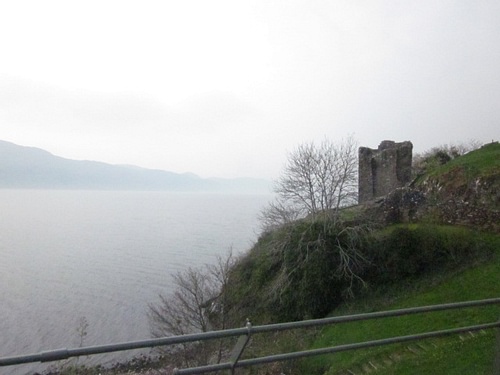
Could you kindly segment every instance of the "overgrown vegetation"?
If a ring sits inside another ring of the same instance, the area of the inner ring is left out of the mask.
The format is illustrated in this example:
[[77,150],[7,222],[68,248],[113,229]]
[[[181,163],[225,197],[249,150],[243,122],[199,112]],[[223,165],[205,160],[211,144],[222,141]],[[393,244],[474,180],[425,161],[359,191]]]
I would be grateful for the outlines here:
[[367,242],[366,255],[371,260],[372,268],[366,275],[366,280],[375,285],[384,285],[388,283],[395,283],[408,279],[415,278],[445,270],[453,269],[476,260],[483,260],[491,254],[492,249],[489,243],[483,239],[483,235],[475,231],[459,227],[418,224],[394,226],[372,234]]
[[[303,222],[294,227],[291,233],[284,229],[261,238],[252,250],[233,269],[229,290],[229,301],[239,307],[240,320],[246,316],[259,323],[264,323],[322,317],[344,302],[351,303],[353,298],[379,288],[386,288],[389,284],[409,283],[423,276],[430,275],[465,266],[473,261],[484,261],[492,252],[492,247],[482,234],[465,228],[428,225],[399,225],[372,232],[362,231],[361,227],[350,228],[355,234],[333,227],[325,230],[325,222],[316,221],[311,223]],[[343,252],[348,252],[348,257],[344,257]],[[281,247],[277,251],[277,242]]]
[[[417,344],[402,344],[343,353],[313,358],[301,362],[300,367],[304,374],[326,374],[333,375],[348,374],[347,369],[357,374],[365,372],[361,369],[373,363],[378,370],[371,368],[372,374],[431,374],[436,373],[457,374],[491,374],[494,353],[495,331],[485,331],[474,335],[467,334],[440,339],[425,340]],[[486,257],[471,257],[469,261],[465,259],[460,267],[447,266],[445,271],[436,270],[426,273],[425,277],[407,279],[403,282],[386,284],[333,312],[334,315],[340,315],[381,310],[490,298],[500,296],[500,281],[497,276],[500,271],[500,236],[484,234],[480,234],[480,241],[484,247],[481,251]],[[500,311],[498,306],[454,310],[332,326],[323,329],[311,345],[315,347],[321,347],[368,340],[496,321]],[[459,234],[461,239],[467,238],[469,232],[471,236],[467,241],[475,247],[474,243],[479,234],[471,231]],[[442,228],[449,236],[455,232],[455,228]]]
[[327,218],[311,220],[305,219],[291,226],[285,226],[273,232],[265,234],[250,252],[239,261],[232,271],[228,291],[230,303],[239,307],[241,319],[246,315],[261,322],[295,320],[322,317],[364,283],[360,275],[368,263],[361,251],[367,228],[360,226],[344,226],[337,220]]

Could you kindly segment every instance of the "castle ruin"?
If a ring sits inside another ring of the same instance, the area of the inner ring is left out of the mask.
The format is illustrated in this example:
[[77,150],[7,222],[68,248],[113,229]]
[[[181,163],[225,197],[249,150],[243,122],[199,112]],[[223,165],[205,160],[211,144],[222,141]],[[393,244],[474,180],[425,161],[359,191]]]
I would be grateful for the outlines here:
[[393,141],[386,140],[381,142],[377,149],[372,149],[365,147],[359,147],[359,172],[358,202],[363,203],[386,195],[392,191],[409,183],[411,178],[412,154],[413,144],[408,141],[397,143]]

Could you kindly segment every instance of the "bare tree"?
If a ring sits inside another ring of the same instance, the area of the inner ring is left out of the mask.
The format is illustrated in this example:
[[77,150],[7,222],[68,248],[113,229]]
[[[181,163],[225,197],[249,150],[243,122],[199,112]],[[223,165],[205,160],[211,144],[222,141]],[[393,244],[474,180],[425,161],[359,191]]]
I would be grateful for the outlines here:
[[[369,260],[360,249],[363,238],[370,230],[369,226],[367,225],[348,226],[344,225],[337,234],[336,239],[337,250],[339,259],[334,273],[337,278],[345,280],[349,283],[343,291],[346,297],[354,297],[354,287],[356,283],[366,287],[367,285],[360,275],[360,271],[371,262]],[[340,241],[341,236],[344,240]]]
[[[311,143],[302,144],[289,154],[284,170],[275,184],[277,199],[261,212],[261,221],[264,230],[270,233],[268,242],[270,250],[284,259],[269,292],[270,298],[276,301],[278,311],[290,319],[318,316],[327,312],[337,300],[352,296],[357,288],[366,285],[361,276],[369,261],[362,252],[362,240],[369,231],[369,226],[345,222],[339,212],[342,207],[355,204],[357,200],[358,148],[354,138],[350,137],[337,144],[326,139],[318,145]],[[271,232],[279,228],[278,234],[274,236]],[[324,299],[326,294],[332,297]]]
[[312,143],[306,143],[300,145],[288,155],[287,163],[280,178],[276,181],[274,190],[278,199],[261,212],[261,218],[264,228],[267,230],[307,215],[315,216],[320,213],[329,214],[336,214],[340,207],[357,202],[357,144],[351,136],[337,145],[326,139],[319,146]]
[[289,224],[293,222],[299,218],[302,212],[295,205],[291,204],[283,199],[279,197],[274,201],[270,202],[260,213],[259,218],[261,222],[262,226],[265,231],[273,230],[281,226]]
[[[174,292],[167,296],[159,294],[159,302],[149,304],[148,314],[152,335],[158,337],[187,334],[227,328],[228,322],[228,312],[225,305],[226,299],[225,292],[229,276],[229,271],[235,261],[231,251],[224,257],[218,256],[215,265],[208,265],[198,268],[190,268],[186,270],[177,272],[173,277],[175,288]],[[211,342],[197,343],[188,343],[174,349],[175,353],[182,359],[182,366],[201,365],[213,362],[220,362],[224,351],[223,341],[215,343]]]

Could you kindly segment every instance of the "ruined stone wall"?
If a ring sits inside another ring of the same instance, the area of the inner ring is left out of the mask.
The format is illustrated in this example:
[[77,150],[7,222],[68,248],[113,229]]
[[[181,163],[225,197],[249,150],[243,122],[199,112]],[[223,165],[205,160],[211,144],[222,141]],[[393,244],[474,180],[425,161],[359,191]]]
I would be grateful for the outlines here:
[[409,183],[411,178],[412,152],[413,146],[411,142],[407,141],[398,143],[388,140],[381,142],[377,149],[372,149],[365,147],[359,147],[359,191],[358,202],[361,203],[386,195],[392,191]]

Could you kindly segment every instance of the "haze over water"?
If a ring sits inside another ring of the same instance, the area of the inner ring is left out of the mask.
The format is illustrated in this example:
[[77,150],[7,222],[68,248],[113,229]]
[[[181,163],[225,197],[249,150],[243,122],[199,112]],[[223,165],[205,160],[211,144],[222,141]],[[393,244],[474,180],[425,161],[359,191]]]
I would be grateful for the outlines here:
[[[84,346],[96,345],[151,338],[147,318],[147,304],[156,301],[159,293],[167,294],[172,290],[171,275],[178,270],[214,262],[216,255],[225,254],[231,246],[236,255],[248,250],[257,239],[259,230],[258,214],[272,197],[268,195],[185,194],[181,193],[150,192],[0,190],[0,357],[28,354],[47,350],[78,347],[80,340],[77,330],[81,318],[85,317],[89,324]],[[23,374],[35,369],[40,370],[40,365],[3,367],[1,374]],[[93,361],[111,361],[117,358],[108,356]]]

